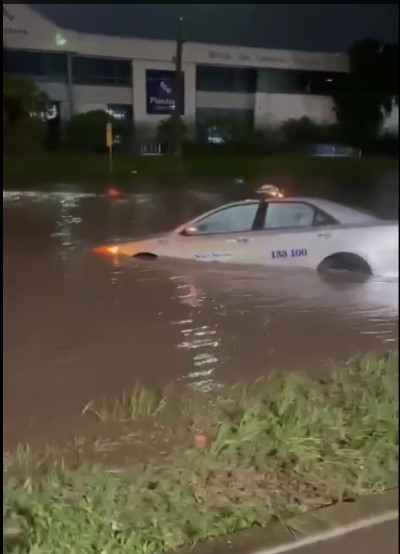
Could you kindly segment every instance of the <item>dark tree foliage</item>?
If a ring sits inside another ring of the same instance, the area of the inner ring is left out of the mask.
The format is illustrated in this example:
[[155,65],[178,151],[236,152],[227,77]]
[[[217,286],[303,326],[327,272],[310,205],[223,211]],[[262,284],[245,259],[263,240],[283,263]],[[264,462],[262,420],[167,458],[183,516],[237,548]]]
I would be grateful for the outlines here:
[[394,104],[398,102],[398,44],[382,44],[370,38],[353,45],[349,52],[350,72],[343,90],[336,92],[333,96],[336,114],[344,134],[353,145],[362,146],[368,144],[375,140],[387,115],[392,111]]

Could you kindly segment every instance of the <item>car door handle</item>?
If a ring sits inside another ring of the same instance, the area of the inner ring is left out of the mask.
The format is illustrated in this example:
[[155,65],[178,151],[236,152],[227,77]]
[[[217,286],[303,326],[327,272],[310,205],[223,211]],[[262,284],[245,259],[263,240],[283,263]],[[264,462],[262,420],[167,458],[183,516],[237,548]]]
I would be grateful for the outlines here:
[[320,232],[322,233],[318,233],[317,237],[320,238],[329,238],[331,237],[331,233],[329,232]]
[[250,242],[250,239],[246,237],[240,237],[236,239],[236,242],[239,243],[246,243]]

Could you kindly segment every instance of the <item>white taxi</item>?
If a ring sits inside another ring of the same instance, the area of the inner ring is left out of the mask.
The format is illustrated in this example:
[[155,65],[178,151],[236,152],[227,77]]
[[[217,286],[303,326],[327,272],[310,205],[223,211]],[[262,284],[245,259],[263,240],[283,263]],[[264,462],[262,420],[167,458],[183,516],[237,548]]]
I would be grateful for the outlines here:
[[96,253],[117,256],[184,259],[197,261],[266,266],[278,268],[308,268],[314,270],[350,270],[383,277],[398,278],[399,252],[399,235],[398,222],[382,220],[368,213],[327,200],[304,197],[283,198],[281,194],[274,197],[262,195],[261,198],[230,203],[210,211],[161,236],[144,240],[113,244],[95,248]]

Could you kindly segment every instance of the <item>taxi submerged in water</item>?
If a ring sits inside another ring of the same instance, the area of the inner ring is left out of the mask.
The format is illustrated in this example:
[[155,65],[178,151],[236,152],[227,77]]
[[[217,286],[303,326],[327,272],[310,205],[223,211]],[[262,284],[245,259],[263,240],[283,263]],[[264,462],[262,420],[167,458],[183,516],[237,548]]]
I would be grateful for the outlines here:
[[307,268],[318,271],[331,270],[353,271],[386,278],[398,278],[399,252],[399,235],[398,222],[382,220],[363,211],[323,199],[303,197],[284,197],[282,191],[272,185],[265,185],[257,191],[261,197],[227,204],[201,215],[170,232],[154,238],[97,247],[94,252],[101,254],[139,258],[171,258],[201,261],[265,266],[279,268]]

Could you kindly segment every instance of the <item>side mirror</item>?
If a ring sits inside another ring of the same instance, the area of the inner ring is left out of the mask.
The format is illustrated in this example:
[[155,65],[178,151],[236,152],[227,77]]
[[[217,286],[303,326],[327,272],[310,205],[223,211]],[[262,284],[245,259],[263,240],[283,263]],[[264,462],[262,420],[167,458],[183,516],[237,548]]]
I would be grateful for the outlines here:
[[196,235],[198,232],[198,228],[194,226],[184,228],[181,232],[181,235],[189,237],[190,236]]

